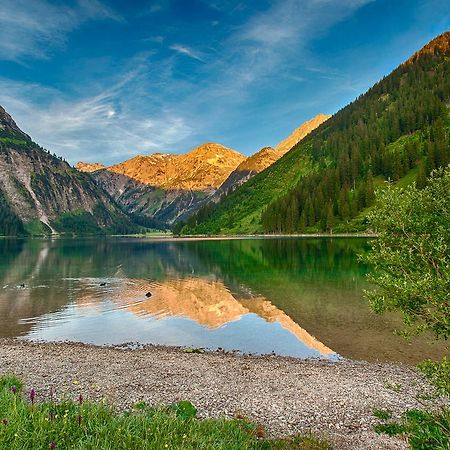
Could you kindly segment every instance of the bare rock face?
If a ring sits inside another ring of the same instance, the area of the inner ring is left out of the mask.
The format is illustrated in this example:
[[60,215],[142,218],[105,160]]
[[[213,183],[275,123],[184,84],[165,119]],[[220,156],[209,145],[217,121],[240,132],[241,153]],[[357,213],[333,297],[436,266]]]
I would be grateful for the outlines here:
[[74,166],[78,171],[83,172],[91,173],[105,168],[105,167],[107,167],[100,163],[87,163],[80,161]]
[[76,167],[82,171],[89,171],[97,184],[119,203],[128,213],[149,217],[163,223],[170,224],[176,221],[181,215],[190,210],[213,193],[246,158],[238,152],[216,143],[207,143],[197,147],[190,152],[182,155],[156,153],[148,156],[139,155],[121,163],[98,170],[78,163]]
[[312,119],[304,123],[299,127],[292,132],[287,138],[279,143],[275,148],[277,152],[283,155],[298,143],[311,132],[324,122],[332,116],[323,114],[319,114]]
[[202,191],[218,188],[234,169],[245,159],[243,155],[222,145],[214,143],[206,143],[183,155],[163,154],[158,153],[147,156],[138,156],[119,164],[107,168],[108,171],[125,175],[141,183],[165,189],[176,189]]
[[236,169],[236,171],[244,172],[245,171],[257,173],[261,172],[263,170],[275,162],[282,155],[278,151],[271,147],[264,147],[256,153],[248,158],[239,165]]

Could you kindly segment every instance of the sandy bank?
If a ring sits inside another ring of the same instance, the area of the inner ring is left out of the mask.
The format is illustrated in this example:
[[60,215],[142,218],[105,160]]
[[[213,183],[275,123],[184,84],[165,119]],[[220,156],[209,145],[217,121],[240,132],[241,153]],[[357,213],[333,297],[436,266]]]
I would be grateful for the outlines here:
[[[406,448],[403,442],[375,434],[371,429],[376,420],[372,414],[373,408],[390,408],[396,417],[406,409],[421,406],[415,398],[418,393],[431,390],[429,386],[415,369],[409,366],[346,361],[332,362],[269,356],[245,356],[213,352],[209,353],[188,353],[182,349],[161,347],[147,347],[135,350],[115,347],[98,347],[72,343],[40,344],[14,340],[0,340],[0,373],[15,373],[26,381],[27,386],[36,388],[41,399],[47,397],[52,389],[60,396],[67,394],[75,398],[81,391],[86,398],[95,399],[106,397],[123,410],[141,399],[153,404],[166,404],[186,398],[196,404],[200,417],[244,415],[264,425],[271,435],[287,435],[308,430],[313,430],[326,434],[337,449],[391,449]],[[399,391],[394,390],[388,385],[400,385]]]

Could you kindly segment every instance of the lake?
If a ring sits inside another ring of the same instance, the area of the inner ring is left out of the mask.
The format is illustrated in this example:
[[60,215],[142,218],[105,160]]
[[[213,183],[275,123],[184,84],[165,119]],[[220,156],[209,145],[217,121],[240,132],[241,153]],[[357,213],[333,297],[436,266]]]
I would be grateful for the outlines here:
[[59,238],[61,239],[0,240],[0,337],[17,337],[35,340],[56,341],[70,340],[96,344],[148,343],[213,349],[236,350],[247,353],[288,355],[302,358],[315,357],[330,359],[344,358],[415,363],[427,357],[439,358],[449,350],[426,336],[407,342],[392,332],[403,325],[398,315],[377,316],[371,312],[363,295],[363,289],[368,287],[365,278],[368,268],[358,261],[357,255],[368,250],[368,240],[360,238],[299,238],[211,240],[181,240],[130,238]]

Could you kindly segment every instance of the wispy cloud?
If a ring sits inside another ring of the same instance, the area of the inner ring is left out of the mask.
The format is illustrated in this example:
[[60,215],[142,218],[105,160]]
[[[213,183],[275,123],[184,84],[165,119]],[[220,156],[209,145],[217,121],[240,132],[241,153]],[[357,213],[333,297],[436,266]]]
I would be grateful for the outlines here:
[[168,47],[172,50],[176,52],[196,60],[203,62],[205,62],[205,60],[194,50],[186,46],[178,44],[175,44]]
[[237,64],[246,60],[247,64],[240,67],[238,80],[245,84],[261,78],[266,79],[269,75],[280,72],[281,67],[284,72],[291,70],[294,65],[296,70],[314,57],[309,50],[310,43],[326,34],[331,27],[353,14],[356,10],[374,0],[284,0],[276,2],[267,10],[254,16],[230,37],[230,48],[237,49],[234,54]]
[[[130,97],[125,93],[129,89],[138,91],[140,87],[132,84],[139,83],[139,73],[133,72],[122,75],[113,86],[94,95],[75,100],[66,99],[61,92],[34,84],[18,83],[0,79],[0,102],[13,116],[20,119],[18,125],[32,136],[35,141],[52,151],[64,156],[72,163],[81,160],[92,162],[117,162],[128,156],[133,156],[138,153],[147,153],[157,151],[166,152],[171,150],[192,131],[184,118],[167,109],[144,113],[137,105],[131,105],[126,101]],[[43,96],[48,100],[46,106],[41,103]],[[39,92],[39,97],[34,96],[34,92]]]
[[56,48],[60,48],[65,45],[68,33],[74,30],[86,21],[106,19],[119,21],[123,19],[108,7],[96,0],[78,0],[75,6],[56,5],[45,0],[1,0],[0,5],[0,59],[22,61],[25,57],[39,59],[47,58],[50,52]]

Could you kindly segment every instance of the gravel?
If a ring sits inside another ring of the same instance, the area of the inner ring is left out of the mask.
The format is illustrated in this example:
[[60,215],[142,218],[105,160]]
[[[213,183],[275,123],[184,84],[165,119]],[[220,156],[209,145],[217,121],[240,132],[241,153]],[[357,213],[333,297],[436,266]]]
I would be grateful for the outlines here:
[[397,449],[408,448],[405,442],[374,433],[372,429],[377,420],[373,415],[374,408],[388,408],[396,418],[406,409],[424,406],[416,400],[417,394],[431,392],[431,387],[412,366],[348,361],[331,362],[322,360],[302,360],[294,358],[274,356],[253,356],[219,352],[192,353],[184,349],[158,346],[130,347],[102,347],[73,343],[37,343],[21,340],[0,340],[0,374],[13,373],[22,378],[28,387],[36,389],[41,400],[47,399],[52,391],[59,397],[70,396],[74,399],[81,391],[84,397],[94,400],[105,398],[122,411],[142,400],[154,405],[167,404],[182,399],[189,400],[197,407],[200,418],[245,416],[263,425],[270,436],[285,436],[310,430],[327,437],[336,449]]

